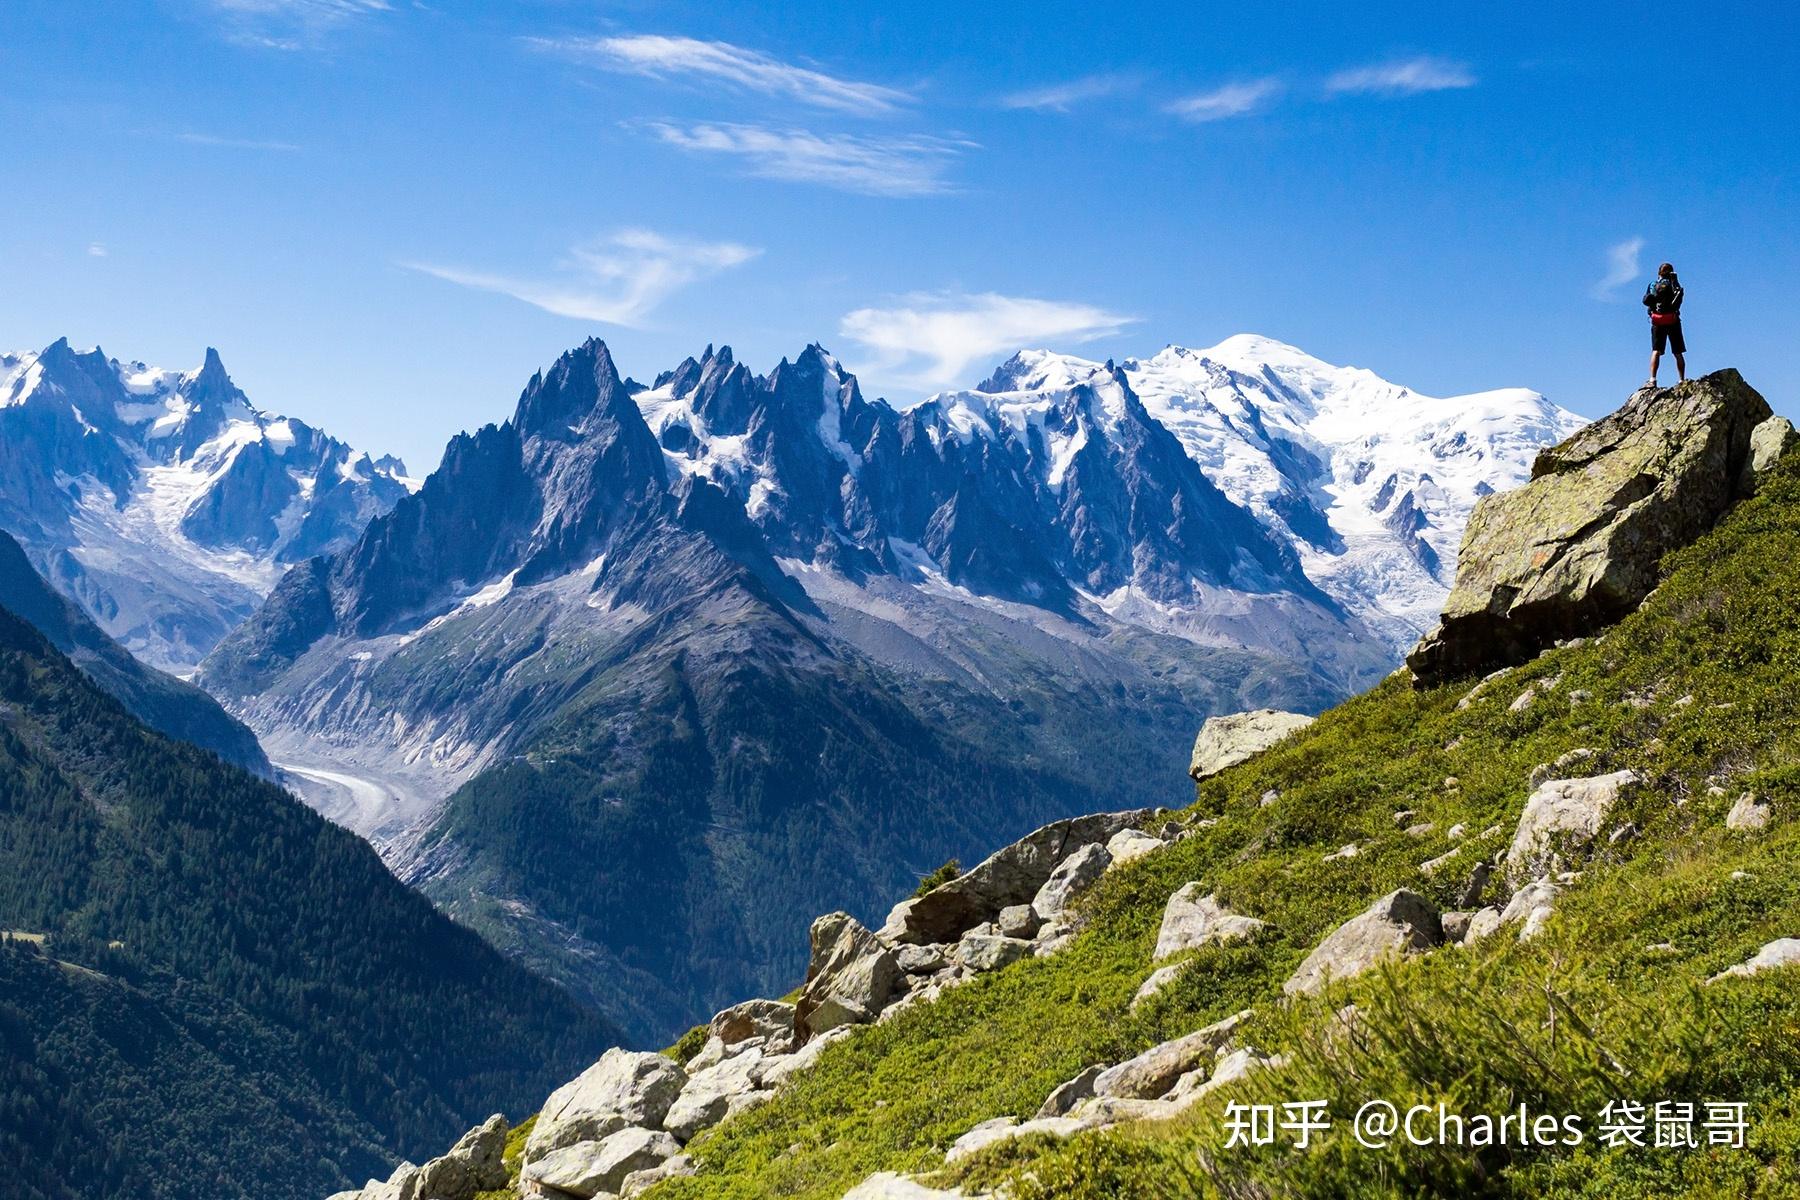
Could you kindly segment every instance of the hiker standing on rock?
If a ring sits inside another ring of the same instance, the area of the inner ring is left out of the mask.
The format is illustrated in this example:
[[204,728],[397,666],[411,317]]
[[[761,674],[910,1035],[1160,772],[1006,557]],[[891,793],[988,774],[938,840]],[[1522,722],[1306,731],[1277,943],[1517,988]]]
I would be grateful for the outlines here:
[[1661,359],[1666,343],[1673,353],[1680,381],[1685,381],[1685,345],[1679,312],[1685,295],[1671,263],[1665,262],[1659,266],[1657,278],[1649,284],[1643,298],[1643,303],[1649,311],[1652,347],[1648,385],[1655,388]]

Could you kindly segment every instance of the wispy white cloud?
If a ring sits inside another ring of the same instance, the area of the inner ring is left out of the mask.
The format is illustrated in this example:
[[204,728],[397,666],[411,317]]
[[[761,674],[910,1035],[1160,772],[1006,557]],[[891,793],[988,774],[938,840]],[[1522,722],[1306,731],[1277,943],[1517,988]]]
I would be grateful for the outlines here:
[[529,39],[533,45],[611,70],[659,78],[691,78],[796,101],[815,107],[862,115],[882,115],[909,104],[913,98],[908,92],[887,86],[839,77],[814,69],[784,62],[764,53],[724,42],[660,35],[631,35],[599,38]]
[[307,47],[326,31],[361,17],[393,10],[389,0],[199,0],[203,5],[217,13],[222,21],[221,32],[230,40],[274,49],[297,50]]
[[522,278],[427,262],[402,262],[400,266],[466,287],[503,294],[559,316],[632,328],[641,327],[648,315],[670,295],[688,285],[753,259],[761,250],[731,242],[710,242],[673,238],[646,229],[628,229],[572,250],[555,278]]
[[1215,89],[1181,98],[1167,105],[1167,111],[1189,122],[1204,123],[1247,115],[1266,105],[1280,94],[1283,84],[1277,79],[1271,77],[1228,84]]
[[859,308],[840,319],[840,334],[869,349],[873,361],[866,369],[902,385],[923,390],[966,384],[969,364],[1040,342],[1080,343],[1115,334],[1137,320],[1091,305],[988,293],[920,293],[899,297],[892,306]]
[[1325,82],[1326,93],[1335,95],[1362,94],[1397,96],[1474,87],[1479,80],[1467,64],[1436,56],[1421,56],[1344,70],[1331,75]]
[[1135,86],[1136,81],[1129,76],[1117,74],[1094,74],[1059,83],[1014,92],[1001,97],[999,103],[1001,107],[1016,110],[1067,112],[1079,104],[1117,94]]
[[194,145],[227,149],[279,152],[298,152],[302,147],[294,143],[276,140],[230,137],[197,132],[181,132],[173,135],[175,140]]
[[953,160],[974,143],[923,135],[872,137],[733,123],[702,123],[685,125],[653,121],[646,126],[661,141],[689,152],[730,156],[742,160],[751,174],[765,178],[817,184],[850,192],[877,196],[915,197],[939,194],[952,190],[945,174]]
[[1606,255],[1607,268],[1603,277],[1594,285],[1593,294],[1597,299],[1606,300],[1614,298],[1619,289],[1639,278],[1641,271],[1641,255],[1646,240],[1641,237],[1633,237],[1619,242],[1608,248]]
[[99,258],[107,257],[109,252],[107,247],[103,244],[96,241],[89,244],[86,249],[87,256]]

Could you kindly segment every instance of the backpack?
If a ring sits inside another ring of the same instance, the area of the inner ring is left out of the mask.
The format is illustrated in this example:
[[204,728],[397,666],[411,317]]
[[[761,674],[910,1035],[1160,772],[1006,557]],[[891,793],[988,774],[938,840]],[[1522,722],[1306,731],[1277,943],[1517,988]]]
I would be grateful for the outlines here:
[[1679,313],[1684,293],[1677,279],[1671,276],[1658,278],[1647,287],[1643,302],[1650,311],[1650,320],[1653,325],[1667,326],[1676,324],[1679,320]]

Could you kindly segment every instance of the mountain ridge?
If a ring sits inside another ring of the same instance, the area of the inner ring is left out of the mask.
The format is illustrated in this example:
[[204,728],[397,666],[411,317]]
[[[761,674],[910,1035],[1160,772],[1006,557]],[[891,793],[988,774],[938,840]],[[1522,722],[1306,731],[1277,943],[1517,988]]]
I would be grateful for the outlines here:
[[232,381],[217,351],[209,347],[200,367],[183,373],[110,358],[101,349],[78,353],[64,337],[40,352],[0,355],[0,526],[17,537],[41,573],[84,608],[105,631],[152,665],[184,674],[260,601],[289,564],[348,544],[372,515],[385,510],[411,485],[399,460],[363,454],[299,420],[258,411]]
[[[796,928],[822,907],[860,905],[983,843],[1105,802],[1159,803],[1185,763],[1178,736],[1197,716],[1266,706],[1314,711],[1382,676],[1399,654],[1391,639],[1310,580],[1290,536],[1220,489],[1138,397],[1126,371],[1059,359],[1068,377],[1004,380],[1012,389],[900,408],[863,398],[858,381],[817,343],[759,376],[717,346],[640,386],[623,377],[604,343],[592,338],[531,377],[508,420],[453,438],[439,469],[343,552],[299,566],[204,663],[199,678],[252,726],[318,809],[372,838],[394,869],[455,915],[654,1040],[688,1013],[793,974]],[[1146,773],[1123,780],[1097,769],[1105,748],[1137,756]],[[665,848],[677,812],[707,836]]]

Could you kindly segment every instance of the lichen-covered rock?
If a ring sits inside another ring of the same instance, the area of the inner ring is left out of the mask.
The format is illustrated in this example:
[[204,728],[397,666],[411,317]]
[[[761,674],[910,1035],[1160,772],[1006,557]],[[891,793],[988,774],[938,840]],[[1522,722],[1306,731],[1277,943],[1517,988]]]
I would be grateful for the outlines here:
[[1202,886],[1199,882],[1190,882],[1172,894],[1166,905],[1153,956],[1153,960],[1160,960],[1180,952],[1209,944],[1251,938],[1266,927],[1266,922],[1231,911],[1212,894],[1200,895]]
[[997,851],[973,869],[919,897],[909,898],[894,907],[879,933],[889,944],[953,943],[974,926],[994,920],[1005,906],[1030,903],[1060,863],[1086,845],[1104,844],[1121,829],[1142,826],[1156,817],[1157,809],[1142,809],[1090,815],[1056,821]]
[[574,1143],[598,1141],[630,1125],[656,1129],[688,1079],[683,1068],[659,1053],[610,1049],[580,1076],[554,1091],[545,1102],[527,1141],[524,1154],[527,1163]]
[[1632,611],[1656,586],[1663,556],[1706,533],[1735,500],[1747,493],[1746,472],[1752,470],[1752,436],[1772,415],[1768,403],[1729,368],[1669,389],[1639,391],[1619,410],[1538,455],[1529,484],[1481,499],[1470,518],[1459,553],[1456,582],[1437,627],[1409,654],[1407,663],[1421,686],[1522,661],[1556,641],[1588,634]]
[[1544,781],[1529,797],[1505,859],[1508,872],[1514,876],[1539,873],[1546,869],[1555,855],[1580,853],[1595,840],[1612,808],[1642,782],[1636,772],[1628,769],[1604,775],[1586,778]]
[[1305,994],[1320,991],[1328,981],[1347,979],[1368,970],[1386,956],[1416,954],[1444,943],[1439,912],[1427,899],[1403,888],[1378,900],[1366,911],[1338,928],[1319,944],[1282,987],[1287,994]]
[[1196,780],[1201,780],[1245,761],[1313,722],[1315,718],[1302,714],[1270,709],[1264,709],[1212,717],[1205,721],[1196,738],[1192,753],[1189,775]]
[[848,914],[840,912],[818,918],[811,928],[811,956],[805,984],[796,1005],[796,1023],[813,1036],[839,1026],[873,1021],[892,996],[898,972],[894,951]]

